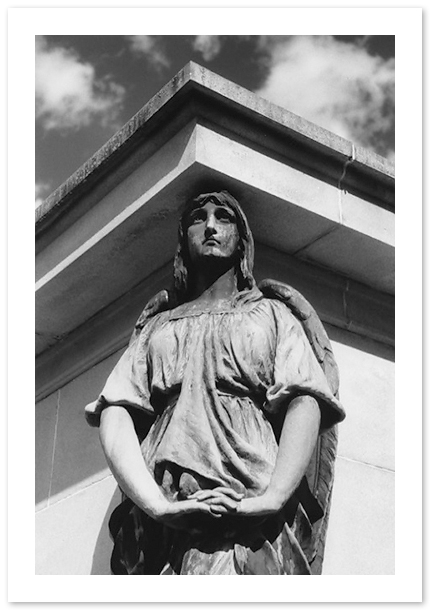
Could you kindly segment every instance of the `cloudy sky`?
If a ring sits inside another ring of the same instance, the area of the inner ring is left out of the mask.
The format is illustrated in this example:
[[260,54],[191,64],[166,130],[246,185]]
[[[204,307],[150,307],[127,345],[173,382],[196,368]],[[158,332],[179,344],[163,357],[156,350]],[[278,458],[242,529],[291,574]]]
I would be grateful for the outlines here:
[[36,206],[60,185],[124,124],[169,80],[190,60],[194,61],[275,103],[337,134],[394,161],[394,36],[137,36],[36,36]]

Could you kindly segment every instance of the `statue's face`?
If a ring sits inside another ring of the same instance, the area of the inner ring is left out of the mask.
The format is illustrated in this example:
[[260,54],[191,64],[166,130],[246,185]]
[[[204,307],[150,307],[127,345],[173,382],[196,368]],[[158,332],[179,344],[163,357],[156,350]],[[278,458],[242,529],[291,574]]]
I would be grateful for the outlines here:
[[190,258],[192,262],[197,262],[202,259],[232,259],[238,250],[239,240],[239,235],[234,211],[228,207],[215,202],[209,201],[206,204],[191,211],[188,218],[188,247]]

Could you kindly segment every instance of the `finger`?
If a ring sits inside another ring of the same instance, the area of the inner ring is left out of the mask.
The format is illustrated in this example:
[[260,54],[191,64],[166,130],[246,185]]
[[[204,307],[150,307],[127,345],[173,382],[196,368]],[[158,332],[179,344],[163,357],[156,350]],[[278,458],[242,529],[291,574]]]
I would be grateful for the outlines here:
[[244,493],[237,492],[236,490],[229,488],[220,486],[220,487],[215,488],[214,491],[221,493],[230,497],[236,500],[240,500],[244,497]]
[[220,497],[208,499],[205,503],[207,503],[210,507],[217,506],[222,506],[229,510],[234,512],[237,510],[238,502],[235,501],[225,496],[220,496]]
[[221,513],[219,515],[217,511],[213,512],[208,504],[203,503],[198,505],[198,507],[195,511],[195,513],[202,513],[206,515],[209,515],[210,517],[217,518],[221,517]]
[[196,492],[188,497],[188,499],[196,500],[200,502],[212,497],[218,496],[222,495],[218,492],[213,491],[215,490],[203,490]]
[[200,502],[205,501],[210,498],[222,497],[226,496],[223,493],[214,489],[210,489],[212,490],[203,490],[195,493],[188,497],[190,499],[196,500]]
[[232,489],[221,486],[213,489],[201,490],[196,492],[189,496],[189,499],[195,499],[199,501],[205,500],[211,497],[227,496],[235,500],[239,501],[244,498],[244,494],[236,491]]
[[214,516],[211,511],[208,503],[202,502],[198,502],[194,500],[190,500],[188,501],[184,501],[180,503],[181,507],[179,510],[181,514],[200,513],[204,513],[209,515]]
[[230,512],[225,506],[219,505],[212,505],[210,508],[212,514],[217,517],[220,517]]
[[226,506],[218,504],[215,504],[210,506],[211,511],[213,514],[220,515],[235,515],[237,514],[237,510],[228,508]]

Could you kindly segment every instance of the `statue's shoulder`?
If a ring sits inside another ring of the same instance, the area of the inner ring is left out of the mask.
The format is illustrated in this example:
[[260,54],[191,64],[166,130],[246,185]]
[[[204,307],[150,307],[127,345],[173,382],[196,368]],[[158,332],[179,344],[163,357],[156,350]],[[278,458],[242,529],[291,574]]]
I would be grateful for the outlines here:
[[338,394],[339,386],[339,376],[338,369],[331,344],[325,329],[316,311],[307,299],[296,289],[286,283],[271,279],[264,279],[257,285],[264,298],[275,299],[285,304],[302,326],[314,353],[326,376],[331,390],[335,396]]

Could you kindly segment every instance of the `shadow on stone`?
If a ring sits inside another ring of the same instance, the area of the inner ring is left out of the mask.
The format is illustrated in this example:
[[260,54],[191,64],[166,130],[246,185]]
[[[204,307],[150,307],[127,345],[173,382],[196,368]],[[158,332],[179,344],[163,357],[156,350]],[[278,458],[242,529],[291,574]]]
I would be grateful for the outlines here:
[[94,551],[91,571],[91,575],[110,575],[110,559],[113,545],[110,536],[108,526],[109,519],[114,509],[121,501],[121,493],[118,487],[117,487],[113,495],[101,525]]

